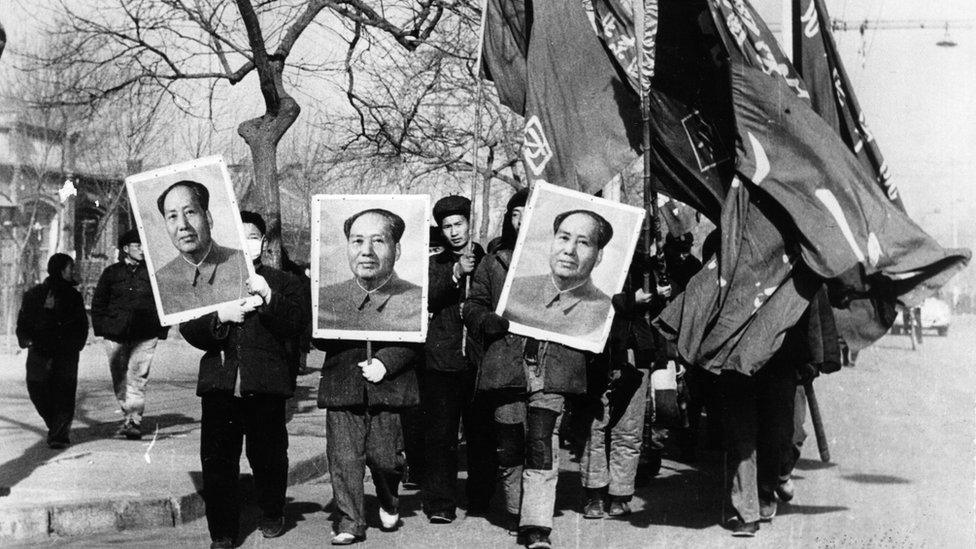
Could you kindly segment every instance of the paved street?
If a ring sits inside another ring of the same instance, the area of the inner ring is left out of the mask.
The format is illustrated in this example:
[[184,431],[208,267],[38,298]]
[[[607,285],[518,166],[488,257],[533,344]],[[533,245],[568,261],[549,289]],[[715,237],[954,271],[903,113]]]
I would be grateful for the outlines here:
[[[559,547],[828,547],[976,547],[974,504],[974,403],[976,399],[976,319],[959,317],[947,338],[927,337],[921,350],[911,352],[907,336],[888,336],[860,355],[857,365],[816,381],[830,441],[833,464],[821,464],[811,434],[796,476],[797,495],[792,505],[781,505],[779,515],[752,540],[735,540],[720,526],[722,470],[718,456],[709,456],[696,468],[666,460],[661,475],[637,493],[634,514],[626,520],[586,521],[580,514],[577,464],[564,459],[553,542]],[[407,492],[403,498],[405,526],[393,534],[371,529],[364,547],[514,547],[514,539],[490,519],[462,518],[450,526],[432,526],[423,519],[416,493]],[[290,488],[288,514],[292,527],[282,539],[264,540],[255,530],[253,514],[247,521],[245,547],[307,547],[327,545],[331,527],[323,507],[332,497],[327,480],[320,479]],[[205,547],[208,539],[203,519],[179,527],[126,532],[65,540],[52,539],[39,545],[154,547],[165,546]],[[369,503],[375,515],[376,499]],[[315,409],[301,413],[320,414]]]

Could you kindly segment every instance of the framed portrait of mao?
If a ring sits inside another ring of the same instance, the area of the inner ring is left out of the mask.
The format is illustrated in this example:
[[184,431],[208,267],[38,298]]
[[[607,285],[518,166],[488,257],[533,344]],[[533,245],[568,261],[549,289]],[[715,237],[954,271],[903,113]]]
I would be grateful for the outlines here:
[[428,195],[315,195],[312,199],[312,272],[313,334],[314,338],[383,341],[423,342],[426,337],[428,319],[427,306],[428,250],[430,200]]
[[510,332],[591,352],[601,352],[606,344],[614,314],[610,297],[622,291],[645,215],[641,209],[539,181],[534,187],[527,203],[511,263],[496,311],[510,322]]
[[165,326],[177,324],[216,310],[221,304],[236,300],[253,300],[245,285],[254,272],[253,265],[244,252],[244,235],[238,206],[229,173],[222,157],[214,156],[189,161],[129,176],[125,181],[127,191],[142,243],[160,322]]

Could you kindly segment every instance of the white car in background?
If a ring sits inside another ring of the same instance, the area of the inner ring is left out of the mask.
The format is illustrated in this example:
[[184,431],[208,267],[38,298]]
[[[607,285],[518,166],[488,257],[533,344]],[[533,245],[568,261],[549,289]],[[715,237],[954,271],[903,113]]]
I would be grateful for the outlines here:
[[[930,297],[925,300],[921,307],[921,323],[922,329],[935,330],[939,336],[946,336],[951,322],[951,308],[947,302],[935,297]],[[905,333],[903,315],[903,311],[900,307],[897,312],[897,315],[891,330],[892,334],[900,334]]]

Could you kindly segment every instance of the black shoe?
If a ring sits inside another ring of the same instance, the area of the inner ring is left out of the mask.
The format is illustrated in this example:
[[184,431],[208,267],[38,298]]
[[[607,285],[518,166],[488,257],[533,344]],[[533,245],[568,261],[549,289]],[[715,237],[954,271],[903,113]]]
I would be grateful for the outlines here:
[[234,547],[234,543],[233,539],[229,538],[218,538],[220,539],[213,540],[210,546],[211,549],[231,549]]
[[540,527],[534,527],[530,526],[522,529],[522,534],[523,542],[527,549],[552,549],[552,544],[549,538],[549,529]]
[[625,498],[619,498],[611,496],[611,500],[608,508],[607,515],[614,518],[630,515],[632,511],[629,506],[629,501]]
[[50,449],[59,450],[67,448],[71,444],[66,440],[52,440],[47,443]]
[[791,478],[778,485],[775,490],[776,495],[784,502],[788,502],[792,500],[795,494],[794,489],[794,484]]
[[433,512],[428,515],[429,521],[432,524],[450,524],[455,520],[456,516],[454,513],[450,513],[442,511],[437,512]]
[[281,536],[285,530],[285,524],[284,517],[270,518],[266,517],[261,519],[258,527],[261,533],[264,538],[275,538]]
[[121,436],[130,440],[140,440],[142,436],[140,425],[132,421],[127,419],[117,432],[117,436]]
[[759,521],[745,522],[737,520],[732,530],[732,537],[754,537],[759,529]]
[[587,519],[601,519],[605,517],[604,506],[604,501],[598,496],[593,497],[589,497],[584,505],[583,512],[583,517]]

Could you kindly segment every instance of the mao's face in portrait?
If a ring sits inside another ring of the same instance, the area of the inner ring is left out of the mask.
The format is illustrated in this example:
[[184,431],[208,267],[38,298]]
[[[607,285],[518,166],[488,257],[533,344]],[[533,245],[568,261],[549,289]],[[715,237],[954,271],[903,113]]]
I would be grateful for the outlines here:
[[208,252],[211,244],[211,230],[212,218],[209,212],[204,210],[189,187],[177,186],[165,196],[163,213],[168,233],[174,246],[186,257],[196,263],[202,260],[204,255]]
[[368,213],[357,218],[351,225],[347,242],[347,255],[351,271],[361,282],[371,285],[385,282],[392,273],[396,262],[400,254],[400,244],[394,241],[387,219],[380,214]]
[[598,228],[597,222],[588,215],[577,213],[569,216],[564,219],[555,232],[551,246],[549,260],[551,271],[557,282],[563,283],[564,287],[580,283],[587,279],[594,268],[602,258],[602,251],[598,246],[597,238]]

